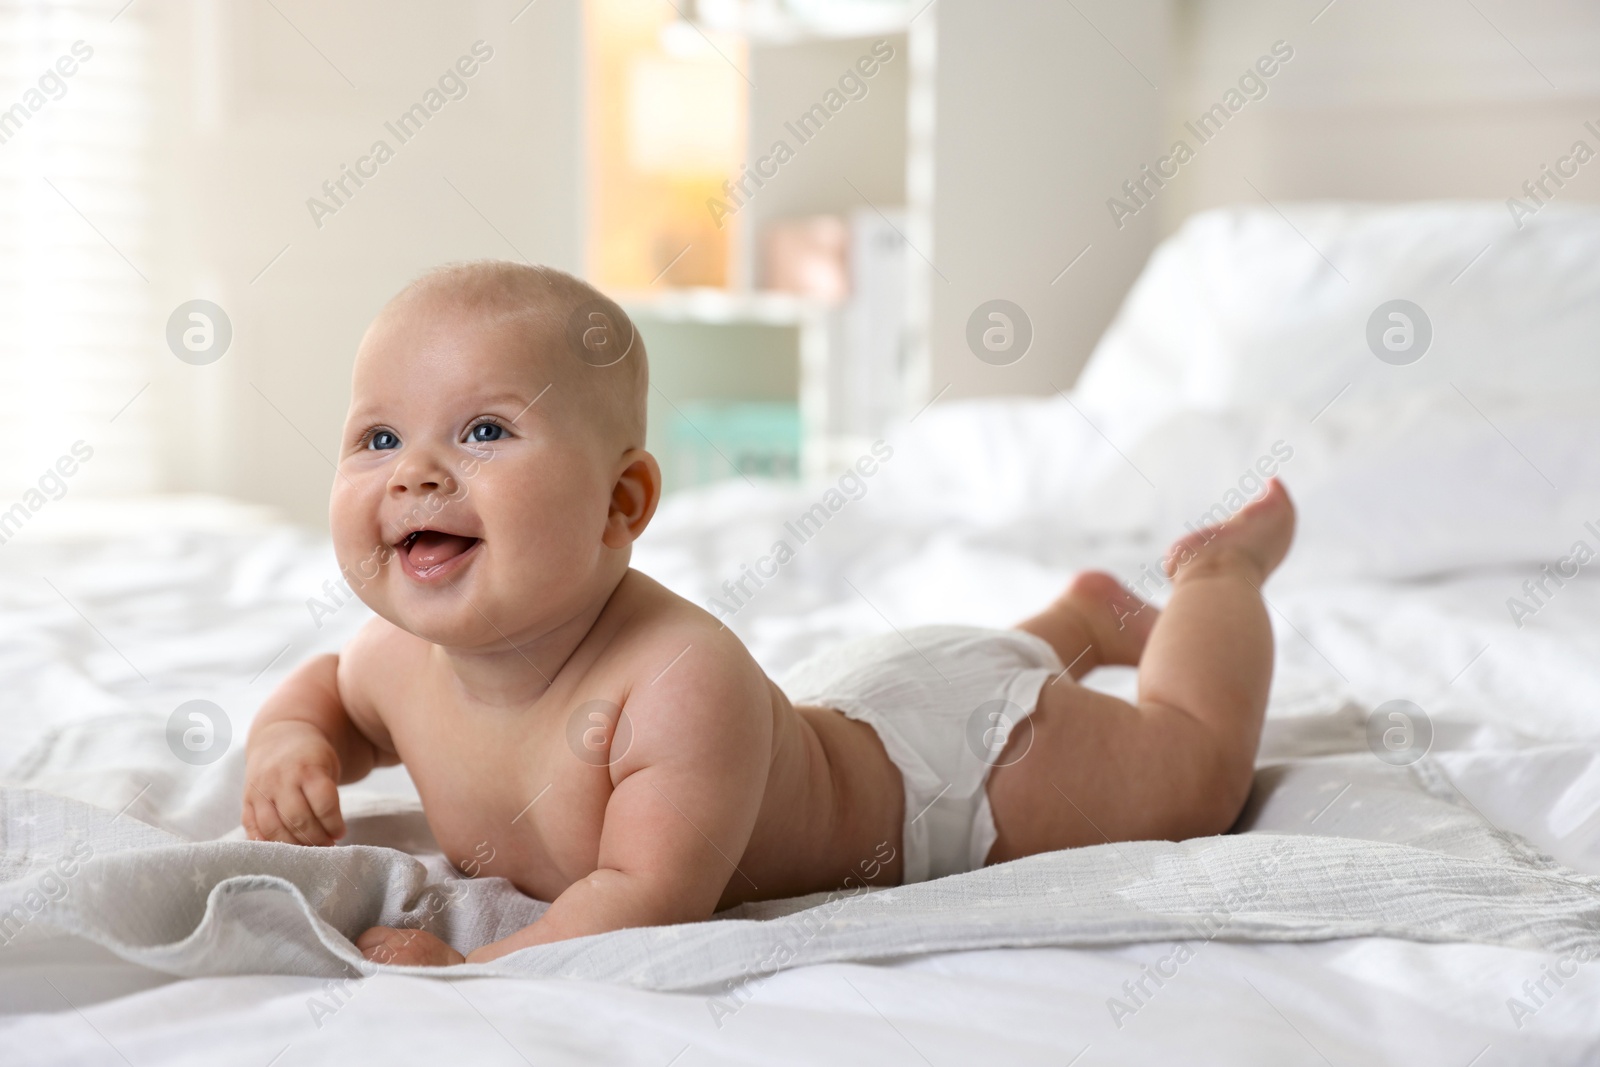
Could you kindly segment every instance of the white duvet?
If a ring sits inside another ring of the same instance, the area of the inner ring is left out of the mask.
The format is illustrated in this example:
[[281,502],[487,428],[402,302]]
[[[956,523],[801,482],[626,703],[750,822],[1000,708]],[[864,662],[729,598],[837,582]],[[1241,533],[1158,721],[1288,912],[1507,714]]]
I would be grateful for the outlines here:
[[[324,543],[224,504],[57,505],[0,554],[0,772],[6,785],[3,889],[44,876],[79,812],[89,840],[178,848],[196,881],[139,883],[140,866],[122,867],[83,915],[121,914],[135,927],[62,936],[43,918],[0,951],[0,1062],[287,1063],[341,1060],[676,1063],[1582,1063],[1600,1060],[1600,973],[1584,946],[1600,943],[1600,591],[1584,566],[1558,584],[1548,577],[1600,521],[1592,393],[1485,392],[1435,379],[1389,395],[1344,395],[1323,411],[1220,388],[1117,420],[1113,406],[1136,410],[1153,284],[1241,229],[1258,244],[1256,218],[1211,220],[1161,253],[1097,356],[1108,369],[1067,400],[937,404],[889,440],[895,454],[775,576],[733,605],[726,591],[827,488],[777,490],[730,483],[664,504],[634,563],[689,598],[737,608],[728,621],[773,674],[829,639],[942,620],[1005,625],[1040,607],[1077,568],[1102,565],[1162,598],[1146,567],[1185,523],[1225,500],[1280,440],[1294,453],[1278,463],[1305,517],[1293,565],[1268,587],[1279,654],[1258,788],[1237,837],[1206,844],[1088,849],[1035,860],[1019,882],[994,868],[938,896],[924,931],[897,928],[893,901],[849,901],[793,965],[729,984],[729,953],[702,939],[689,968],[648,931],[529,970],[450,981],[403,973],[342,982],[307,964],[295,974],[224,975],[193,916],[228,910],[199,857],[237,831],[237,755],[194,768],[171,757],[163,732],[172,709],[197,697],[223,707],[238,745],[255,705],[294,660],[340,643],[365,617],[359,604],[316,619],[307,603],[337,571]],[[346,805],[381,842],[425,854],[408,781],[394,769],[345,790]],[[1421,706],[1432,750],[1409,768],[1385,765],[1370,748],[1366,713],[1396,698]],[[1240,866],[1285,842],[1292,877],[1236,894],[1223,927],[1201,921]],[[983,901],[1018,903],[1009,947],[981,947]],[[1081,904],[1109,885],[1117,907],[1051,915],[1040,893],[1060,891]],[[1310,237],[1400,222],[1307,215],[1296,220]],[[1264,253],[1298,263],[1294,233]],[[1093,684],[1125,690],[1129,672],[1099,672]],[[232,930],[249,927],[248,897],[234,901]],[[338,931],[319,930],[315,943],[337,957]],[[1129,926],[1181,914],[1188,926]],[[298,885],[293,869],[259,872]]]

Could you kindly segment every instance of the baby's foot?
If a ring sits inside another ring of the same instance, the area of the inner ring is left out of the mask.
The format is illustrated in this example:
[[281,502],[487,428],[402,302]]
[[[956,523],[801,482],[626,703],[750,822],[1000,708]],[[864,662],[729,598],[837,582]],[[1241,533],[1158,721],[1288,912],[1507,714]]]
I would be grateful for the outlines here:
[[1089,651],[1075,669],[1106,665],[1137,665],[1159,613],[1157,609],[1129,591],[1113,576],[1103,571],[1088,571],[1079,574],[1073,579],[1058,602],[1060,606],[1076,615],[1089,639]]
[[1254,584],[1259,585],[1283,561],[1292,540],[1296,521],[1295,508],[1283,486],[1276,478],[1269,480],[1266,494],[1252,501],[1222,524],[1204,528],[1175,542],[1163,562],[1167,574],[1177,580],[1195,573],[1236,566],[1244,566]]

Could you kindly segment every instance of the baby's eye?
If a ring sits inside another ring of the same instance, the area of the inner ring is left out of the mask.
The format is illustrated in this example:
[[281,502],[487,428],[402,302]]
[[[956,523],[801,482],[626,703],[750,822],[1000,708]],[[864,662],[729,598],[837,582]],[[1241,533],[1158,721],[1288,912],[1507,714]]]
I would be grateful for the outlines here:
[[504,437],[505,431],[503,427],[493,423],[480,423],[472,428],[469,434],[469,439],[474,442],[479,443],[496,441]]
[[398,447],[400,442],[398,436],[391,431],[383,430],[378,430],[369,435],[367,445],[368,450],[390,450]]

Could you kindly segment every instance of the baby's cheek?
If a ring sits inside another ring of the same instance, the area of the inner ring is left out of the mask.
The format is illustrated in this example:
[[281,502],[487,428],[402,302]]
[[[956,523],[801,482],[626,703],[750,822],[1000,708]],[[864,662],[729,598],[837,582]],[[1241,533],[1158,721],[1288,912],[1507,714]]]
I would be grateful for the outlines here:
[[342,566],[348,566],[352,561],[351,553],[358,550],[355,543],[361,539],[359,531],[363,525],[361,521],[360,502],[355,490],[343,484],[343,479],[336,476],[334,486],[330,496],[329,523],[336,553]]
[[517,562],[524,573],[543,586],[559,588],[580,582],[592,572],[596,554],[585,547],[585,540],[574,525],[541,529]]
[[598,541],[604,525],[608,497],[602,492],[569,476],[560,478],[545,478],[518,486],[497,488],[501,495],[500,518],[512,533],[512,538],[538,548],[549,557],[576,558],[586,543]]
[[350,510],[341,511],[336,499],[334,506],[330,510],[330,525],[335,554],[339,568],[338,578],[355,594],[381,613],[381,608],[375,601],[381,589],[380,579],[385,569],[393,563],[394,549],[378,542],[370,524]]
[[369,543],[373,540],[370,536],[364,537],[349,522],[344,520],[335,512],[330,515],[330,524],[334,550],[341,574],[351,579],[361,570],[364,561],[373,558],[373,563],[364,567],[370,578],[377,562],[379,546]]

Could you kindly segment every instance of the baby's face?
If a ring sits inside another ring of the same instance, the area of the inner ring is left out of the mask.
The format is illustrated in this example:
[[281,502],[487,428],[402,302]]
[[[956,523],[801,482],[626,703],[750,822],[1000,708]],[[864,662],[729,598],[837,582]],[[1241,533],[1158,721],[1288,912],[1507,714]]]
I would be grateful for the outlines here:
[[435,644],[470,649],[545,633],[580,612],[603,582],[609,550],[602,542],[617,462],[584,418],[569,377],[576,368],[560,366],[559,334],[548,341],[549,351],[529,352],[528,331],[513,324],[486,325],[453,308],[419,305],[389,310],[369,329],[357,357],[353,393],[329,510],[336,552],[345,578],[369,607],[394,624]]

